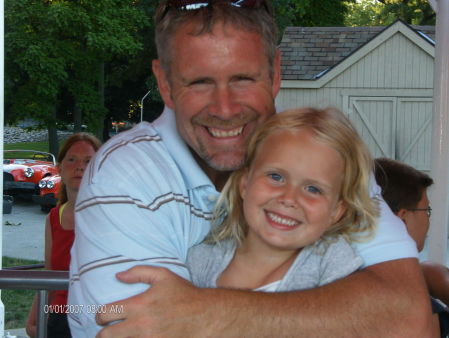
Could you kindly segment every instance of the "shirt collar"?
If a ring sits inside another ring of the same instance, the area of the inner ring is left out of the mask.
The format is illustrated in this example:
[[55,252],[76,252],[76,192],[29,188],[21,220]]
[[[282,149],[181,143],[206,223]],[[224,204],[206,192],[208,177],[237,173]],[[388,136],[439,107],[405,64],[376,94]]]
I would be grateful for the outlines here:
[[188,189],[193,189],[202,186],[210,185],[215,188],[208,176],[204,172],[197,163],[188,147],[179,134],[176,125],[175,112],[166,106],[161,116],[154,121],[153,126],[161,136],[163,141],[166,146],[168,151],[180,170],[186,183]]

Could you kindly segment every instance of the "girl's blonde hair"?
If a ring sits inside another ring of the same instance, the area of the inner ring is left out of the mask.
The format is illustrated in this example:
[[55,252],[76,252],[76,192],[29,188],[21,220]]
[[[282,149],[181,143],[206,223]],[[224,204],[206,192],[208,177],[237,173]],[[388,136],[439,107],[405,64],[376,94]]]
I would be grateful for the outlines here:
[[[93,135],[89,133],[83,132],[73,134],[67,138],[59,152],[57,159],[58,165],[59,166],[65,157],[67,153],[72,146],[74,144],[80,141],[85,141],[91,145],[95,152],[99,149],[101,145],[101,141]],[[68,199],[67,192],[65,184],[61,181],[58,192],[58,204],[62,205],[62,204],[66,203]]]
[[[378,214],[377,202],[369,197],[369,182],[373,167],[373,161],[368,149],[350,122],[341,111],[334,108],[319,109],[309,108],[302,108],[287,111],[274,115],[258,128],[249,140],[245,162],[243,167],[232,174],[224,187],[216,208],[214,225],[206,241],[211,242],[227,239],[234,239],[240,244],[246,236],[248,226],[244,216],[243,207],[243,201],[240,195],[239,184],[243,176],[250,168],[256,155],[258,147],[268,136],[277,131],[282,130],[296,131],[300,128],[307,128],[314,132],[316,139],[334,149],[340,154],[344,162],[343,180],[341,188],[340,197],[346,207],[346,211],[337,223],[332,226],[324,233],[323,237],[342,235],[351,241],[364,239],[370,236],[374,228]],[[352,236],[363,232],[363,236]]]

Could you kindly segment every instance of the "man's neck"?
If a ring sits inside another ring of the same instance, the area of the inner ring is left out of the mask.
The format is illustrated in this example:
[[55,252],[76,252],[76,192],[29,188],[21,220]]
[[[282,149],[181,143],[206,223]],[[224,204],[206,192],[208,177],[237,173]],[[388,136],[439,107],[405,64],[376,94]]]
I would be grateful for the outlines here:
[[210,179],[218,191],[222,190],[229,177],[231,173],[230,171],[219,171],[212,168],[203,162],[198,163],[205,173]]
[[223,188],[225,184],[231,173],[231,171],[220,171],[213,168],[212,168],[191,149],[190,150],[200,167],[209,178],[215,187],[217,191],[221,191]]

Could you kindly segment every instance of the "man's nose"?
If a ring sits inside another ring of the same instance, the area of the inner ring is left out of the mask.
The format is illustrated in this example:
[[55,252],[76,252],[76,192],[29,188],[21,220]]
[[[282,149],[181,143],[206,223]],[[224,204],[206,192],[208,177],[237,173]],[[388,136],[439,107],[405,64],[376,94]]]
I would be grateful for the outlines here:
[[226,86],[217,88],[216,89],[213,96],[213,102],[211,107],[210,112],[220,119],[228,119],[240,114],[241,112],[241,108],[240,104],[236,100],[236,96],[231,89]]

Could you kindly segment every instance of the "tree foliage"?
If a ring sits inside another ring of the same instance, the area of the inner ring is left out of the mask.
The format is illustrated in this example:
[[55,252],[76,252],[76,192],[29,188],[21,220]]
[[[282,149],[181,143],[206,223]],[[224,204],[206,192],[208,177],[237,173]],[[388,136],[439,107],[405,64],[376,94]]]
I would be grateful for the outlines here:
[[420,25],[434,25],[436,17],[432,8],[427,0],[362,0],[355,3],[349,4],[350,10],[345,21],[346,25],[351,26],[371,26],[388,25],[394,22],[395,20],[400,19],[409,24]]
[[344,21],[349,9],[349,4],[353,3],[356,0],[322,0],[318,1],[314,0],[275,0],[271,2],[276,12],[276,18],[281,30],[288,26],[344,26]]
[[136,1],[110,0],[50,0],[46,1],[32,0],[6,0],[5,5],[6,96],[7,108],[7,121],[11,122],[24,117],[32,117],[47,126],[52,126],[70,112],[75,104],[82,112],[85,123],[98,130],[100,117],[105,113],[98,88],[101,66],[117,58],[132,57],[142,50],[143,44],[138,32],[150,22],[142,11],[136,8]]

